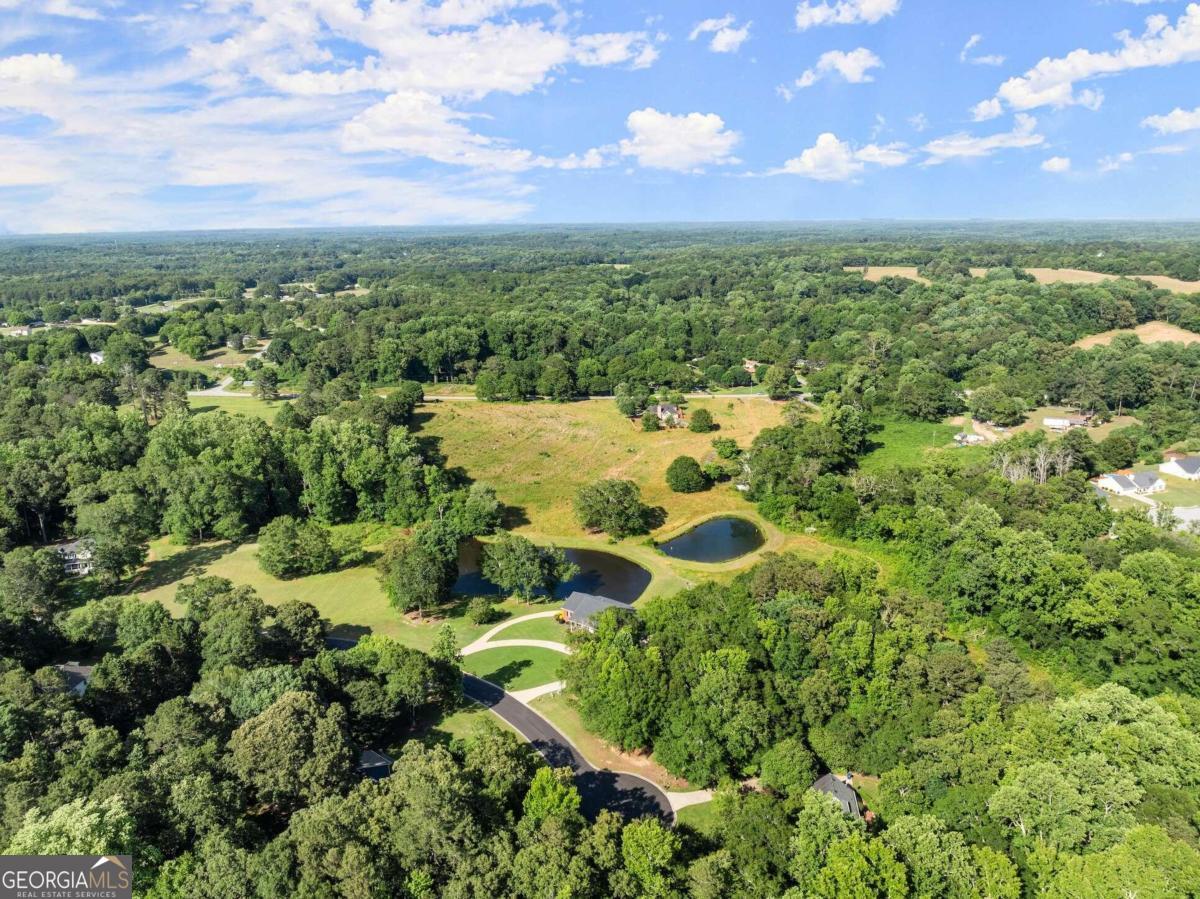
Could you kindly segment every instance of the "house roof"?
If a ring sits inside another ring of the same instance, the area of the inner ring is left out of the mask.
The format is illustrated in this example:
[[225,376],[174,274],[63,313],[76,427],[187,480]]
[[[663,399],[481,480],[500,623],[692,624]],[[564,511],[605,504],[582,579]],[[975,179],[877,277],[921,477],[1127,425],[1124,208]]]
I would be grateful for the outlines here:
[[92,673],[94,666],[84,665],[74,662],[70,662],[65,664],[55,665],[56,669],[65,676],[68,685],[68,689],[74,690],[81,684],[86,684]]
[[844,812],[857,817],[861,816],[858,793],[852,787],[831,773],[827,773],[814,782],[811,788],[831,796],[838,802]]
[[586,625],[590,625],[594,617],[610,608],[630,609],[629,605],[605,597],[574,591],[564,601],[563,608],[573,620]]
[[1177,467],[1189,474],[1195,474],[1200,472],[1200,457],[1194,456],[1186,456],[1174,460]]
[[655,407],[659,413],[668,414],[676,414],[680,411],[676,404],[668,403],[660,403]]
[[1112,473],[1105,476],[1119,487],[1126,490],[1134,488],[1134,484],[1130,477],[1122,474]]
[[389,766],[393,764],[393,760],[385,754],[369,749],[365,749],[360,752],[358,767],[361,770],[369,768],[384,766]]
[[1138,488],[1145,489],[1151,487],[1155,484],[1160,481],[1159,476],[1153,472],[1145,471],[1147,472],[1136,472],[1129,478]]

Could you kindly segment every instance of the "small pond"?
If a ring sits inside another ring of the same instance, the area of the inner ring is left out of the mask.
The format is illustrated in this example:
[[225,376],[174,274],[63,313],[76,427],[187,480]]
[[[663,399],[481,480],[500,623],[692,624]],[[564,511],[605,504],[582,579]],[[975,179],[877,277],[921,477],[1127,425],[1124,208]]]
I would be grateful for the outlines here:
[[[589,549],[565,549],[565,556],[580,568],[580,574],[559,586],[554,593],[557,598],[563,598],[573,591],[578,591],[606,597],[620,602],[631,603],[643,593],[651,581],[650,572],[633,562],[609,552]],[[474,595],[497,595],[501,590],[481,574],[480,567],[483,546],[479,541],[470,540],[461,547],[459,558],[459,576],[453,587],[454,593]]]
[[765,541],[764,535],[755,524],[743,518],[730,516],[710,519],[675,538],[659,545],[659,549],[665,554],[674,558],[696,562],[715,563],[727,561],[740,557],[761,547]]

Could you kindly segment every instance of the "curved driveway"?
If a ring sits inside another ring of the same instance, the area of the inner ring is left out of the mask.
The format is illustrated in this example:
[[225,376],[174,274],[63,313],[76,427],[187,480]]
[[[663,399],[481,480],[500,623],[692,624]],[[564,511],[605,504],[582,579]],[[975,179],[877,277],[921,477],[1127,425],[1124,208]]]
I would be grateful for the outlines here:
[[599,770],[592,766],[572,744],[543,717],[508,694],[492,683],[470,675],[463,675],[464,694],[497,714],[524,736],[552,767],[568,767],[572,769],[582,800],[581,811],[593,821],[601,809],[610,809],[630,820],[647,815],[657,817],[670,825],[674,817],[667,795],[650,781],[630,774]]

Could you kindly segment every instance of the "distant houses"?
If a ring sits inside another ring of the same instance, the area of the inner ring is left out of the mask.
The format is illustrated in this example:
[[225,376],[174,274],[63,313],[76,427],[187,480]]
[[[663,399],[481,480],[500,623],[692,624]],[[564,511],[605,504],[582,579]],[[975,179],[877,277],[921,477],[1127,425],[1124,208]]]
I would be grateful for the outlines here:
[[1171,454],[1164,463],[1160,464],[1158,469],[1161,473],[1192,481],[1200,480],[1200,456],[1182,456],[1175,454]]
[[67,541],[55,544],[51,547],[58,553],[62,560],[65,573],[70,576],[80,576],[90,574],[93,569],[93,548],[90,540],[84,538],[71,541]]
[[1122,496],[1140,496],[1158,493],[1166,490],[1166,484],[1155,472],[1118,472],[1106,474],[1097,479],[1096,485],[1107,492]]
[[611,608],[630,609],[628,605],[605,597],[574,591],[565,600],[562,609],[563,618],[568,626],[594,632],[596,618],[605,611]]

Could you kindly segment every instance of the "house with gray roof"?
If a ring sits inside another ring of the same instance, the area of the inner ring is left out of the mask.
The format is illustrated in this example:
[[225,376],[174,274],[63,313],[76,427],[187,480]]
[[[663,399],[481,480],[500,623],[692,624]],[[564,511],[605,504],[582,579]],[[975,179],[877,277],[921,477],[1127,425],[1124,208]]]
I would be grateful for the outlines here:
[[356,768],[357,773],[362,777],[374,780],[380,780],[392,774],[393,759],[386,754],[369,749],[362,749]]
[[660,422],[669,426],[673,427],[682,423],[682,415],[678,406],[672,403],[657,403],[652,409]]
[[565,621],[569,626],[584,629],[592,633],[595,629],[595,619],[602,613],[610,608],[631,609],[629,605],[605,597],[574,591],[566,599],[562,607]]
[[843,812],[854,817],[862,817],[859,796],[849,782],[849,775],[844,779],[828,772],[811,785],[811,789],[827,794],[837,801]]
[[64,678],[69,691],[77,696],[83,696],[86,691],[88,681],[93,671],[94,666],[82,665],[77,662],[70,662],[54,666]]
[[58,543],[52,546],[57,552],[62,560],[65,573],[70,576],[91,574],[93,568],[93,545],[91,540],[86,538]]
[[1156,473],[1148,471],[1142,472],[1132,472],[1127,471],[1104,474],[1096,482],[1097,486],[1111,493],[1124,496],[1139,496],[1161,492],[1166,489],[1166,485]]
[[1170,459],[1159,466],[1159,472],[1192,481],[1200,479],[1200,456],[1183,456]]

